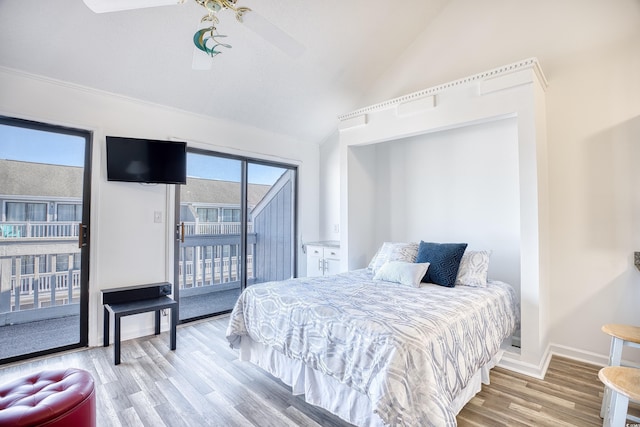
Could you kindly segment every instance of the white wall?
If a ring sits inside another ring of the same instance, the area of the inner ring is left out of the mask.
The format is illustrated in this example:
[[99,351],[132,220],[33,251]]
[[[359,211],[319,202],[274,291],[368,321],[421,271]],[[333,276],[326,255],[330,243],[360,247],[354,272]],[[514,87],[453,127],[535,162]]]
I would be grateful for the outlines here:
[[[549,83],[546,93],[549,185],[550,193],[548,212],[551,231],[547,237],[550,241],[549,298],[550,338],[555,352],[598,363],[605,363],[609,348],[608,336],[600,332],[601,325],[610,322],[640,324],[640,313],[637,308],[640,297],[640,274],[633,265],[633,251],[640,250],[640,173],[637,166],[640,154],[640,5],[633,1],[605,2],[590,1],[540,2],[473,1],[454,0],[406,51],[396,65],[385,74],[358,108],[528,57],[538,56]],[[334,206],[340,203],[338,183],[328,198],[321,200],[321,221],[330,223],[336,220]],[[331,152],[339,152],[339,143],[330,138],[321,149],[327,159],[332,159]],[[333,170],[335,165],[322,163],[321,171]],[[640,360],[634,353],[628,358]]]
[[377,206],[375,212],[377,218],[375,231],[377,241],[404,241],[463,242],[472,250],[492,250],[492,267],[488,277],[510,283],[519,291],[520,279],[520,205],[517,118],[510,118],[439,132],[426,134],[400,140],[377,144],[376,177]]
[[[340,162],[338,146],[339,140],[339,135],[336,130],[320,147],[320,164],[325,166],[320,171],[320,185],[319,194],[320,200],[327,201],[331,201],[339,199],[340,178]],[[320,227],[319,232],[322,240],[340,240],[340,204],[331,202],[320,205]]]
[[[111,135],[187,141],[190,146],[299,165],[298,211],[299,215],[299,239],[314,240],[318,239],[318,166],[319,150],[317,144],[294,140],[286,136],[269,133],[235,123],[191,114],[110,94],[24,74],[0,68],[0,114],[59,125],[91,130],[93,134],[92,188],[89,335],[89,345],[99,345],[102,338],[102,320],[101,289],[161,281],[173,282],[169,256],[173,243],[170,237],[173,220],[172,191],[165,185],[152,186],[128,183],[106,182],[105,135]],[[145,314],[123,321],[123,339],[148,334],[153,332],[153,316]],[[154,223],[153,211],[163,211],[163,224]],[[305,257],[299,256],[298,271],[305,271]]]
[[[633,266],[633,252],[640,249],[640,35],[625,42],[607,49],[586,52],[568,57],[551,76],[547,99],[551,193],[551,273],[552,277],[551,298],[552,343],[599,354],[608,353],[609,338],[599,330],[603,323],[624,323],[640,325],[640,272]],[[629,350],[625,353],[640,362],[640,351]]]

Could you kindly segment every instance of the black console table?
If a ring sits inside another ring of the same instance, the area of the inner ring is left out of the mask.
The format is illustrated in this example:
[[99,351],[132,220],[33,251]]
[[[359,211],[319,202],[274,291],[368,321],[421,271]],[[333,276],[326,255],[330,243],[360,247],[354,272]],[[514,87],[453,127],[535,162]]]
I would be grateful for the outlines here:
[[171,283],[164,282],[152,284],[103,290],[104,318],[103,322],[104,330],[104,346],[109,347],[109,336],[110,314],[114,314],[114,347],[115,365],[120,365],[121,318],[125,316],[154,311],[155,315],[155,335],[160,334],[160,327],[161,309],[171,309],[170,330],[170,350],[176,350],[176,331],[178,302],[167,296],[171,294]]

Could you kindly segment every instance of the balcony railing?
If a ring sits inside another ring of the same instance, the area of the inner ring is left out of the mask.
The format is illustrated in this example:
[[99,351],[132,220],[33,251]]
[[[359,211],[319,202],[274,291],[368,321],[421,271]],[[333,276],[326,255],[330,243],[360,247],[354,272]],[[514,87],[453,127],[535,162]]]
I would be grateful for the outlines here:
[[[78,222],[4,222],[0,224],[0,239],[49,239],[72,238],[78,238]],[[185,222],[185,235],[229,235],[241,233],[241,223],[237,222],[223,222],[215,223],[197,222]],[[248,233],[253,232],[253,224],[248,222]]]
[[[0,257],[0,283],[4,283],[8,286],[0,291],[0,326],[30,322],[50,318],[61,317],[78,314],[81,288],[80,270],[74,268],[63,271],[46,271],[24,274],[20,273],[20,256]],[[11,274],[12,270],[17,271],[17,274]]]
[[22,239],[26,238],[33,239],[49,239],[72,238],[78,238],[78,230],[79,224],[76,222],[5,222],[0,224],[0,239]]
[[[241,232],[241,222],[201,222],[197,221],[195,222],[185,222],[185,235],[226,235],[235,234],[239,235]],[[253,224],[248,222],[248,233],[253,232]]]
[[34,274],[23,274],[11,277],[11,283],[11,311],[18,311],[28,309],[46,307],[58,305],[63,305],[78,301],[80,293],[80,270],[69,270],[61,272],[53,272]]
[[[233,257],[213,258],[206,258],[193,261],[180,261],[178,266],[179,270],[179,283],[180,289],[185,289],[225,283],[235,282],[239,280],[238,257],[233,255]],[[248,279],[253,278],[253,258],[250,254],[247,258],[247,275]]]
[[[19,273],[23,268],[21,255],[11,255],[0,258],[0,282],[10,283],[10,290],[0,291],[0,325],[36,320],[47,317],[43,312],[50,312],[57,316],[77,313],[81,286],[80,270],[74,269],[63,271],[46,271],[55,268],[56,264],[55,258],[47,258],[47,263],[40,263],[40,257],[49,256],[37,253],[38,248],[42,249],[42,245],[50,246],[55,239],[78,239],[78,223],[64,222],[25,222],[23,223],[0,223],[0,239],[14,239],[19,244],[26,239],[44,241],[41,245],[33,246],[34,250],[30,255],[34,257],[33,266],[42,269],[31,274]],[[240,286],[240,265],[244,260],[236,255],[240,253],[240,223],[185,223],[185,240],[179,247],[178,282],[181,297],[226,289]],[[252,232],[254,224],[249,224],[250,233],[247,237],[247,282],[253,284],[255,271],[256,234]],[[73,255],[68,253],[70,266],[73,262]],[[10,278],[6,278],[6,273],[10,273]]]
[[[180,244],[178,272],[178,285],[182,296],[192,295],[203,292],[212,291],[218,288],[240,285],[240,275],[239,263],[243,259],[234,254],[240,253],[240,234],[213,235],[203,234],[201,235],[185,235],[185,241]],[[254,258],[256,235],[252,233],[247,235],[248,252],[247,261],[247,281],[251,282],[254,278]]]

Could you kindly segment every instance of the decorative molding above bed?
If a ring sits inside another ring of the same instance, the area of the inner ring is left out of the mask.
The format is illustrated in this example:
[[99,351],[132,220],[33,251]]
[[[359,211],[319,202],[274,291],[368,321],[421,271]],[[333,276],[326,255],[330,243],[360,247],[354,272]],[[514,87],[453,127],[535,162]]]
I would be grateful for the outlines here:
[[[473,82],[483,81],[494,81],[493,79],[515,73],[522,70],[533,69],[545,89],[549,85],[538,62],[537,58],[534,57],[473,75],[436,86],[425,89],[372,105],[338,116],[338,119],[349,127],[352,127],[355,122],[358,125],[366,123],[366,114],[373,112],[387,109],[415,101],[427,97],[432,97],[435,101],[435,95],[447,90],[453,88]],[[364,116],[365,120],[355,121],[351,121],[351,119]],[[518,83],[513,81],[514,85]],[[483,93],[489,93],[488,90]]]

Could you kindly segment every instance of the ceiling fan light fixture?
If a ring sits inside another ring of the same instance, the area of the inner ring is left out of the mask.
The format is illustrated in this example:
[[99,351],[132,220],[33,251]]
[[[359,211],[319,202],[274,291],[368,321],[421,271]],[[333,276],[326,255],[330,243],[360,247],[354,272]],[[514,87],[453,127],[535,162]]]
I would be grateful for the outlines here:
[[203,3],[203,5],[209,12],[210,13],[215,13],[219,12],[222,8],[222,6],[219,2],[210,0],[208,0]]

